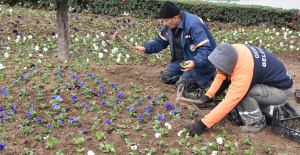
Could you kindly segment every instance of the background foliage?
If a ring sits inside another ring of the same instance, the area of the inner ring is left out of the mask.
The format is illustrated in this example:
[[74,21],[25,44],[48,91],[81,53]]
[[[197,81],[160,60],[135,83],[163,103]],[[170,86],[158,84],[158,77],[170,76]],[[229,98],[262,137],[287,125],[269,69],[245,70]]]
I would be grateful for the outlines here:
[[[298,9],[288,9],[290,10],[254,5],[248,5],[228,4],[220,3],[222,4],[200,1],[198,2],[177,2],[177,5],[183,10],[196,14],[202,18],[206,21],[219,22],[233,23],[238,24],[244,26],[256,25],[257,26],[267,26],[288,27],[293,29],[300,30],[300,15]],[[115,16],[128,15],[139,18],[158,18],[158,14],[160,7],[164,1],[154,0],[108,0],[69,0],[69,11],[72,12],[82,12],[82,11]],[[43,9],[50,10],[55,10],[56,6],[56,0],[37,1],[35,0],[1,0],[5,3],[17,2],[21,5],[27,7]]]

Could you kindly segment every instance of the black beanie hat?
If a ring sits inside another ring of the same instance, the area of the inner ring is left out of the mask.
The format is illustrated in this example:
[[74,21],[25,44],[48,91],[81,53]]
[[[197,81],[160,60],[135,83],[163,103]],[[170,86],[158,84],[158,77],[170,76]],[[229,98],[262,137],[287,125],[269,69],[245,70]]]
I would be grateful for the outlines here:
[[166,1],[161,8],[160,12],[159,13],[159,17],[162,18],[171,18],[179,14],[180,12],[179,6],[178,8],[174,3],[173,3],[169,1]]

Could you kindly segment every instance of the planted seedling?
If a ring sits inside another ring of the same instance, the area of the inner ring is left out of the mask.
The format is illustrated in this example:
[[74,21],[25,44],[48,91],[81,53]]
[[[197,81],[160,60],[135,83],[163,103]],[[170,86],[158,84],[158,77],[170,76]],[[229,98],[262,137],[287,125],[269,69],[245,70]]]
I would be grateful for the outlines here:
[[184,61],[180,63],[180,66],[183,67],[189,64],[189,61]]

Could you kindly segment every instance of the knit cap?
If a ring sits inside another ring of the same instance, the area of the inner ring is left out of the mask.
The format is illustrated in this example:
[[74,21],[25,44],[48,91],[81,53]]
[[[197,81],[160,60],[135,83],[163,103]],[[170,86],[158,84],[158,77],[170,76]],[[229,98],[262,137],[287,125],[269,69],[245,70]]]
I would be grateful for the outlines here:
[[236,64],[238,56],[237,52],[232,45],[231,45],[227,43],[222,43],[214,49],[214,50],[208,57],[209,60],[215,67],[228,75],[231,75]]
[[163,5],[159,13],[159,17],[164,19],[169,18],[171,18],[179,14],[180,12],[179,6],[178,8],[174,3],[173,3],[169,1],[166,1]]

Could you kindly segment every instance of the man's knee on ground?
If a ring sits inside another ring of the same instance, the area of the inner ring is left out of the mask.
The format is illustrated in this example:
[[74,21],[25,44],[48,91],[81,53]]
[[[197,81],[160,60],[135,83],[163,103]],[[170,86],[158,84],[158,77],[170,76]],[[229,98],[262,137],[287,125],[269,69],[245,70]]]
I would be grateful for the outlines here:
[[161,72],[158,78],[164,83],[167,84],[174,84],[179,80],[180,76],[181,75],[175,76],[170,76],[165,73],[166,72]]

